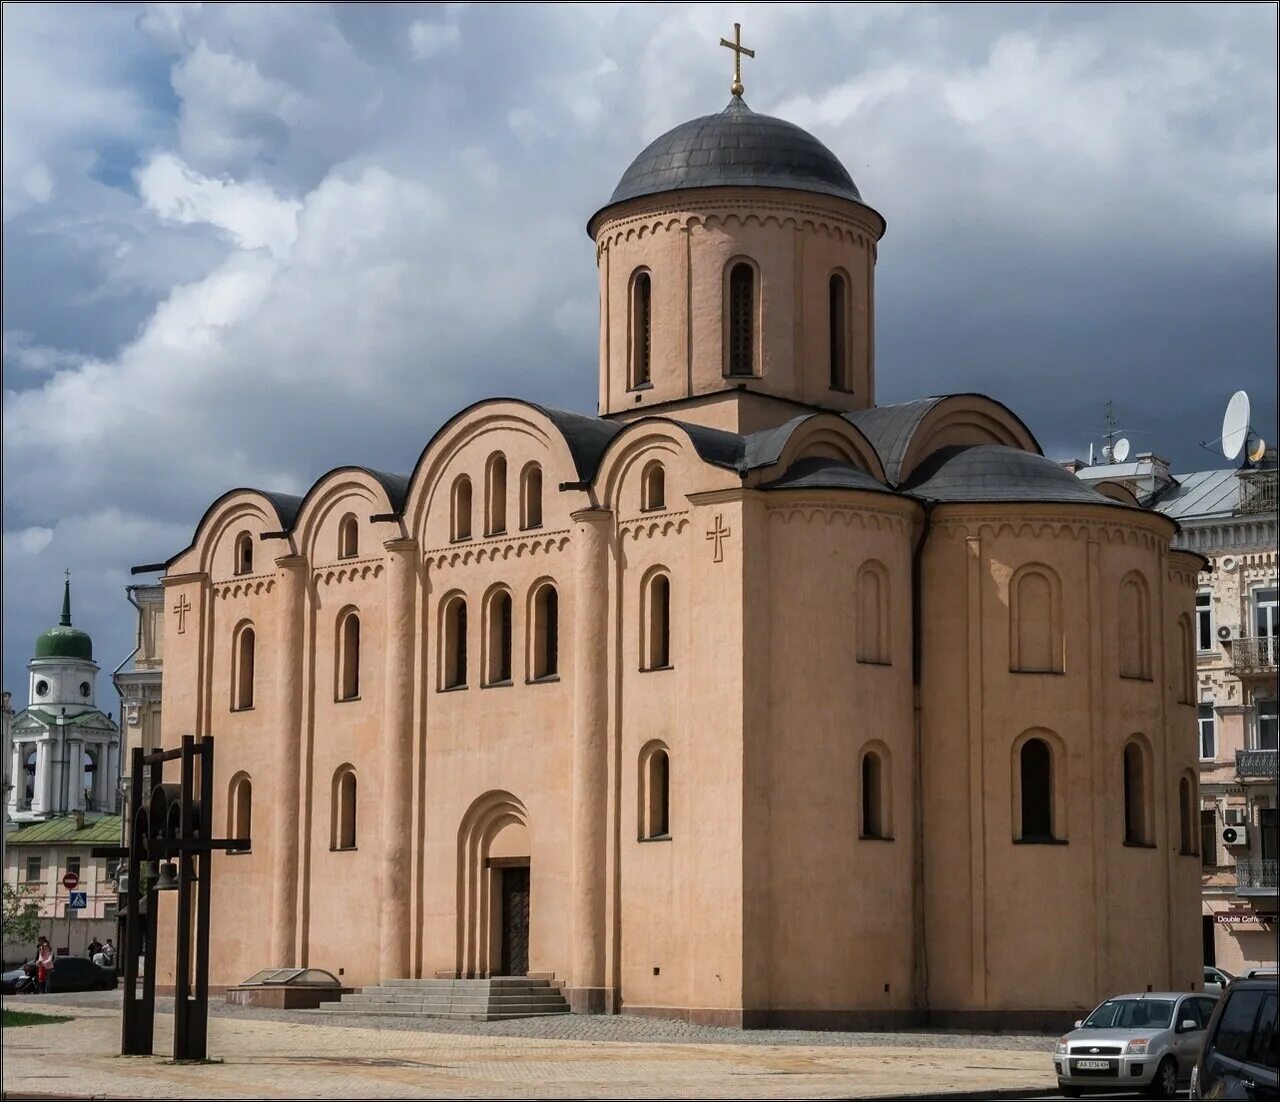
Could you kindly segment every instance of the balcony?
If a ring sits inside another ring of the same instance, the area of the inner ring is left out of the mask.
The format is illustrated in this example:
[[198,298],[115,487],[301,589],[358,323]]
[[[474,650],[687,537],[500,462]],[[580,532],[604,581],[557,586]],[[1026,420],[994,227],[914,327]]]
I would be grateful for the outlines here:
[[1238,475],[1240,497],[1239,514],[1275,514],[1277,510],[1277,472],[1274,467],[1266,470],[1243,471]]
[[1280,875],[1280,860],[1272,858],[1254,859],[1256,858],[1238,859],[1235,864],[1236,876],[1236,895],[1241,896],[1275,896],[1277,892],[1278,875]]
[[1237,774],[1241,779],[1254,778],[1276,781],[1280,767],[1280,751],[1273,749],[1254,749],[1250,750],[1237,750],[1235,756]]
[[1275,673],[1277,666],[1277,654],[1280,649],[1277,645],[1277,636],[1240,637],[1230,643],[1231,651],[1232,671],[1238,675]]

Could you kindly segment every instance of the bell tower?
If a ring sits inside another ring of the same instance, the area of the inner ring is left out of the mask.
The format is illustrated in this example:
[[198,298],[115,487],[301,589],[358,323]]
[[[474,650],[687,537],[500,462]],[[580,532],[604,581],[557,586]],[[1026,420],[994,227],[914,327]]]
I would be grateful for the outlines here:
[[758,431],[786,421],[805,409],[856,410],[874,406],[874,266],[885,219],[866,204],[842,163],[814,136],[786,121],[753,112],[742,97],[741,58],[755,53],[742,46],[737,24],[734,41],[721,40],[736,56],[732,97],[724,111],[687,121],[653,141],[626,170],[607,204],[590,219],[587,230],[596,244],[600,289],[599,414],[624,421],[655,412],[736,432]]

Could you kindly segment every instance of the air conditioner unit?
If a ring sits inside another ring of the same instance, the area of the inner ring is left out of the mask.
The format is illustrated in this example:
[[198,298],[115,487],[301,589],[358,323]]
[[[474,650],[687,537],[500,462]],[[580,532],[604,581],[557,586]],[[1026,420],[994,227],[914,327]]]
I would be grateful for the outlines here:
[[1227,808],[1224,812],[1224,821],[1229,826],[1244,826],[1247,822],[1244,808]]
[[1230,847],[1247,846],[1248,842],[1247,827],[1240,825],[1236,826],[1228,825],[1222,831],[1221,836],[1223,844]]
[[1222,625],[1217,628],[1217,636],[1220,642],[1230,642],[1239,640],[1242,636],[1240,626]]

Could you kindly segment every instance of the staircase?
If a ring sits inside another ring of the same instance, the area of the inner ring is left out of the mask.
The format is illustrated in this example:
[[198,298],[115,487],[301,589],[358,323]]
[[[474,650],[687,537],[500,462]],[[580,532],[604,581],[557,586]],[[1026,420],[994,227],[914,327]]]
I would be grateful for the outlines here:
[[309,1013],[318,1014],[424,1016],[476,1021],[494,1021],[555,1014],[568,1014],[568,1007],[558,988],[545,979],[531,979],[524,977],[496,977],[487,979],[391,979],[377,987],[367,987],[356,993],[344,994],[339,1002],[327,1004]]

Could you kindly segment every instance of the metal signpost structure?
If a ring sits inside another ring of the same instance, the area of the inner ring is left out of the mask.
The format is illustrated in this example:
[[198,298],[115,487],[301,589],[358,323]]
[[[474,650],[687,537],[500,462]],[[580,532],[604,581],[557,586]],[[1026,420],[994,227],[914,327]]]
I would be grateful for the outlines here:
[[[94,856],[126,858],[123,1007],[121,1055],[151,1055],[153,1051],[158,904],[160,891],[177,889],[174,1060],[207,1060],[207,1044],[210,894],[213,850],[248,850],[250,839],[213,839],[213,737],[183,736],[180,748],[146,753],[139,747],[132,751],[129,807],[131,828],[128,847],[95,847]],[[163,778],[165,762],[179,761],[179,782],[167,784]],[[137,989],[139,956],[143,957],[143,988],[140,996]],[[144,767],[149,767],[149,784],[144,791]]]

